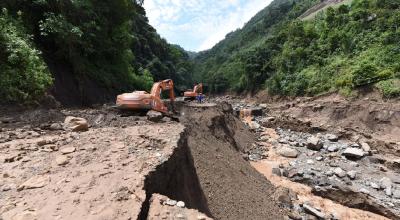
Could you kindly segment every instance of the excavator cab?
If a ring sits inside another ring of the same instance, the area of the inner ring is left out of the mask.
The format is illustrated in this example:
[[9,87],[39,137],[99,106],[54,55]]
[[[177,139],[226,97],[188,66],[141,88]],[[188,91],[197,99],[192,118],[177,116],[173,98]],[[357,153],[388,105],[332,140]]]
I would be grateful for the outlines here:
[[196,85],[195,85],[193,89],[194,90],[191,90],[184,92],[184,99],[187,100],[192,100],[196,99],[197,96],[203,93],[203,84],[201,83]]
[[169,91],[169,98],[172,103],[175,101],[174,86],[172,79],[168,79],[158,82],[154,83],[150,93],[148,93],[145,91],[137,91],[130,93],[125,93],[117,96],[116,104],[118,109],[127,110],[152,110],[160,112],[167,114],[169,112],[167,107],[161,99],[161,95],[162,91]]

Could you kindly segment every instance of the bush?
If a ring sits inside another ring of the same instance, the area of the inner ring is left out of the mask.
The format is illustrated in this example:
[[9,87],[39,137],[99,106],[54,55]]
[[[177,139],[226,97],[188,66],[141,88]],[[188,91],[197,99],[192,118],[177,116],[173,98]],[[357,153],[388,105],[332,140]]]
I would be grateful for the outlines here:
[[381,92],[385,98],[391,98],[400,97],[400,79],[391,79],[383,81],[382,81],[376,84],[377,87]]
[[9,16],[7,10],[4,9],[0,15],[0,71],[0,97],[2,97],[1,102],[15,102],[32,103],[41,97],[52,83],[52,79],[47,67],[42,58],[39,51],[34,48],[29,36],[25,34],[23,26],[17,21]]

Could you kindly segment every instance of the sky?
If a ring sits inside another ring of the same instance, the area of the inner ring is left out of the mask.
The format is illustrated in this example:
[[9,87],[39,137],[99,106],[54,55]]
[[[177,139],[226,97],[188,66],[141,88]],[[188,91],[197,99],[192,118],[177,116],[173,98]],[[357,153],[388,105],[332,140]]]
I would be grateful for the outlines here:
[[170,43],[177,44],[190,51],[202,51],[212,48],[215,44],[224,39],[227,34],[243,26],[248,21],[258,12],[268,5],[273,0],[145,0],[144,5],[150,24],[157,29],[157,32]]

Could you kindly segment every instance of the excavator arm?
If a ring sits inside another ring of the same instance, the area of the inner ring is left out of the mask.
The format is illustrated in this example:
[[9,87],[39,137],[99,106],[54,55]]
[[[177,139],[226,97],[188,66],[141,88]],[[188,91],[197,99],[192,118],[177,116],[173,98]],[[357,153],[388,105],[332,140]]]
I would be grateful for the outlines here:
[[201,83],[199,84],[197,84],[194,88],[193,92],[196,93],[203,93],[203,84]]
[[161,99],[161,92],[164,91],[169,91],[169,97],[171,101],[174,101],[175,99],[174,88],[174,84],[172,80],[168,79],[156,83],[154,84],[151,91],[151,95],[157,98]]
[[151,92],[151,96],[152,96],[154,101],[153,102],[152,106],[153,110],[162,112],[166,113],[168,112],[168,108],[165,105],[161,99],[161,95],[162,91],[169,91],[169,97],[171,101],[172,105],[175,100],[174,88],[174,84],[172,80],[171,79],[167,79],[156,83],[153,85]]
[[198,95],[203,93],[203,84],[201,83],[196,85],[195,85],[193,89],[194,90],[191,90],[184,92],[184,98],[187,100],[195,99]]

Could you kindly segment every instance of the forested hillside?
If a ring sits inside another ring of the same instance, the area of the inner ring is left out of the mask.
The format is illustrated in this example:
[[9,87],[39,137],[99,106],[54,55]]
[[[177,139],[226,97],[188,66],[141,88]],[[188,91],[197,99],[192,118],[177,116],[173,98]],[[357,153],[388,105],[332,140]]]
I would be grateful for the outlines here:
[[60,101],[65,104],[89,104],[111,100],[115,98],[115,94],[138,89],[149,89],[153,81],[166,78],[172,78],[180,89],[191,83],[191,63],[186,52],[178,46],[168,44],[165,40],[161,38],[149,24],[142,6],[143,1],[135,1],[117,0],[109,1],[87,0],[72,1],[46,0],[2,0],[0,4],[1,11],[0,16],[0,92],[1,102],[15,102],[30,103],[40,99],[48,90]]
[[259,13],[241,29],[227,35],[225,39],[209,51],[203,52],[196,57],[195,75],[207,82],[212,92],[234,91],[239,92],[253,92],[266,88],[273,94],[294,96],[299,95],[314,95],[329,91],[339,91],[349,96],[357,87],[367,85],[374,85],[387,97],[400,96],[400,75],[400,2],[396,0],[357,0],[335,7],[331,7],[317,15],[314,19],[306,20],[298,19],[306,10],[321,2],[317,0],[276,0]]

